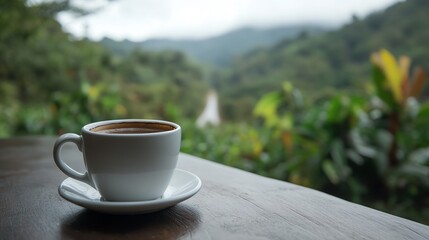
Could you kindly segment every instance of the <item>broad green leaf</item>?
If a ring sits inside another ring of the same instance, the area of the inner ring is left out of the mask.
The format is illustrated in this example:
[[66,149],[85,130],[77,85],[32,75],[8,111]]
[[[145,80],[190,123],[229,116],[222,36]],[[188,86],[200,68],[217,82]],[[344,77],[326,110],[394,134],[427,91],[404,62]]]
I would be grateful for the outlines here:
[[403,97],[401,89],[402,84],[401,71],[396,60],[392,54],[388,51],[384,49],[380,50],[380,55],[381,63],[383,67],[384,73],[387,79],[396,101],[399,103],[402,101]]
[[290,113],[286,113],[280,120],[280,128],[283,130],[291,130],[293,127],[294,122],[293,121],[293,115]]
[[342,116],[342,105],[340,96],[335,98],[328,102],[327,117],[329,122],[337,122],[341,120]]
[[409,117],[414,118],[417,116],[420,110],[420,104],[414,97],[410,97],[406,99],[405,103],[406,109],[406,113]]
[[405,164],[401,166],[398,170],[398,173],[402,175],[408,175],[410,176],[419,178],[424,184],[428,186],[429,184],[429,167],[427,166],[423,166],[419,164],[413,164],[409,163],[411,164]]
[[331,161],[327,160],[325,160],[322,165],[323,170],[326,175],[330,181],[331,183],[336,184],[339,182],[339,177]]
[[362,165],[364,162],[364,161],[363,157],[359,155],[356,151],[350,149],[349,148],[346,152],[347,157],[351,160],[358,165]]
[[410,154],[409,161],[415,164],[420,165],[424,165],[429,163],[429,148],[421,148],[423,149],[418,149],[414,151]]
[[429,103],[426,103],[422,105],[421,106],[419,110],[419,112],[417,116],[418,119],[429,119]]
[[331,147],[331,152],[332,158],[335,164],[342,169],[344,167],[345,163],[345,153],[343,143],[338,139],[337,139],[333,141]]
[[375,135],[375,139],[373,139],[377,142],[378,150],[382,150],[387,151],[390,149],[392,141],[394,140],[392,134],[387,130],[382,129],[378,129],[374,131]]
[[355,129],[356,130],[352,130],[350,134],[351,143],[352,143],[357,153],[361,154],[363,156],[370,158],[375,158],[377,154],[377,150],[373,147],[366,144],[360,135],[360,133]]
[[381,68],[379,66],[375,66],[374,65],[372,74],[373,82],[375,86],[376,94],[384,103],[392,109],[394,109],[397,105],[393,95],[391,91],[390,92],[388,86],[386,83],[386,79]]
[[293,89],[293,84],[292,86],[291,82],[287,81],[285,82],[284,82],[282,86],[283,86],[283,90],[287,93],[291,93]]
[[265,122],[267,126],[271,126],[275,125],[278,121],[277,109],[280,103],[281,99],[281,94],[277,92],[273,92],[267,94],[260,99],[256,105],[256,106],[254,110],[254,115],[264,118]]
[[340,179],[345,179],[348,174],[349,176],[350,171],[349,167],[347,165],[346,154],[344,145],[342,141],[338,138],[339,139],[334,140],[331,146],[331,152],[332,158],[334,165],[338,171],[338,175],[342,178]]

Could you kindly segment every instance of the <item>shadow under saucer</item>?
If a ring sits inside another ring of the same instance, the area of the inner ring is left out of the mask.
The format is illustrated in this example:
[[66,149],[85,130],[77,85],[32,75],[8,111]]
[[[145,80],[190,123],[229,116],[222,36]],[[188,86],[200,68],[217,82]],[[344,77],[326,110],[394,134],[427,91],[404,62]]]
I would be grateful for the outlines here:
[[81,239],[85,237],[92,238],[99,237],[105,239],[112,238],[135,237],[138,239],[175,239],[188,233],[190,233],[197,228],[200,222],[200,216],[198,211],[185,204],[180,204],[158,212],[141,215],[112,215],[100,213],[85,209],[76,214],[67,217],[61,223],[61,231],[64,235],[73,239]]

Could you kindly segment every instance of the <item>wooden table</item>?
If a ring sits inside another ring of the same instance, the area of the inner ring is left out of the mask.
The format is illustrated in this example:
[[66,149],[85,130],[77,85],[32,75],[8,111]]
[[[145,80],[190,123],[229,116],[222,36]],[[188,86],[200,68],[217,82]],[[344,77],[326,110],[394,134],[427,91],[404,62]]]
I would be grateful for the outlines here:
[[[107,215],[89,211],[68,202],[58,195],[57,187],[66,176],[55,167],[52,156],[53,137],[32,137],[0,140],[0,239],[168,239],[184,238],[189,239],[414,239],[429,239],[429,227],[424,225],[342,200],[320,192],[292,184],[263,177],[188,155],[181,154],[178,167],[197,174],[202,180],[203,186],[199,193],[186,201],[168,209],[155,213],[145,215],[123,216]],[[63,156],[75,167],[82,167],[81,156],[76,147],[66,145],[63,149]]]

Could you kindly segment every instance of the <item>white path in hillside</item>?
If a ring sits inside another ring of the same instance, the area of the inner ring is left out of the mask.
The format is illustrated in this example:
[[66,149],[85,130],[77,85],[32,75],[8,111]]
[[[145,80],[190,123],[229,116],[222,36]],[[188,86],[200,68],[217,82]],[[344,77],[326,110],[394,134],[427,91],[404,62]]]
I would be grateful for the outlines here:
[[221,121],[219,113],[218,101],[218,97],[215,91],[209,91],[208,95],[207,96],[207,100],[206,105],[203,111],[197,120],[197,126],[200,127],[204,127],[210,124],[215,126],[219,125]]

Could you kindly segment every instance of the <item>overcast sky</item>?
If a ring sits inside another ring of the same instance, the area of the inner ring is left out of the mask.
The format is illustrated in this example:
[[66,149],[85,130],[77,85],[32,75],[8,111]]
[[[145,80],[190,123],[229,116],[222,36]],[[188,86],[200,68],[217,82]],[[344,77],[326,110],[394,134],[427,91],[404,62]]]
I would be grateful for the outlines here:
[[88,8],[102,8],[87,17],[74,18],[69,14],[61,14],[58,18],[65,30],[79,37],[84,36],[86,31],[89,38],[98,40],[105,36],[118,40],[127,39],[138,41],[145,40],[149,38],[204,38],[220,34],[233,29],[244,26],[266,27],[280,25],[288,25],[300,23],[310,23],[327,24],[336,26],[348,22],[353,14],[363,17],[371,12],[383,9],[401,0],[179,0],[118,0],[111,2],[104,0],[73,0],[74,4]]

